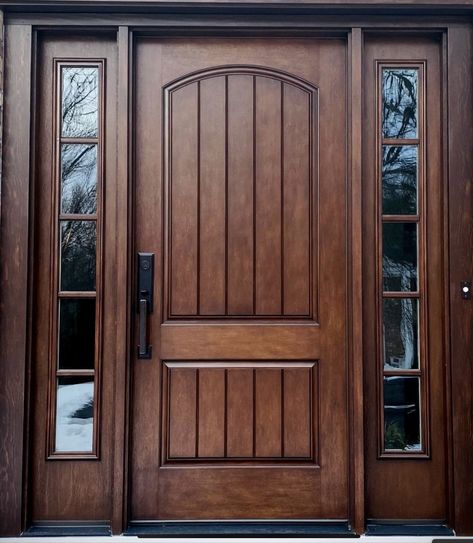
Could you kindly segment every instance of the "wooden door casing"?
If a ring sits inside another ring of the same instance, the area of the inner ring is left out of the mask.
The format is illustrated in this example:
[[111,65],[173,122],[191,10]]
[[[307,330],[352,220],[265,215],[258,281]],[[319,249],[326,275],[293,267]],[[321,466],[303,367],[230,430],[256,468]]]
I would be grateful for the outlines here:
[[[372,35],[366,39],[364,65],[365,80],[364,173],[364,212],[363,216],[364,266],[364,342],[366,491],[367,519],[394,520],[420,519],[447,522],[449,497],[447,473],[448,444],[446,427],[448,419],[447,398],[448,374],[445,363],[444,262],[444,222],[443,211],[444,193],[442,163],[443,158],[441,53],[440,42],[436,36],[404,37]],[[379,294],[376,276],[376,252],[377,219],[375,210],[379,209],[375,196],[380,193],[376,171],[377,163],[376,155],[377,141],[376,109],[378,105],[376,94],[377,82],[376,61],[384,63],[425,63],[425,95],[419,109],[419,116],[424,114],[425,130],[425,155],[420,152],[419,190],[425,221],[419,229],[419,261],[420,277],[426,276],[424,286],[419,287],[421,312],[419,342],[425,342],[421,352],[427,359],[420,361],[428,376],[422,389],[424,417],[422,423],[425,442],[425,453],[417,458],[402,453],[389,457],[380,453],[381,418],[379,401],[380,373],[377,369],[382,363],[378,355],[381,338],[376,325],[376,299]]]
[[348,443],[345,316],[346,308],[346,41],[341,39],[143,39],[136,42],[135,100],[136,250],[157,254],[155,293],[156,309],[150,320],[150,336],[154,355],[151,361],[134,360],[131,469],[131,519],[143,519],[348,518]]

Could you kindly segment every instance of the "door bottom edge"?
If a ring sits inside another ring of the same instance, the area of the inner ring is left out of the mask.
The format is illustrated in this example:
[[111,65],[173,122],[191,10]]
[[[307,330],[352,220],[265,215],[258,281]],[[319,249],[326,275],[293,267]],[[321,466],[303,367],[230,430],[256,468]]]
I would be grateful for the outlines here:
[[413,521],[368,521],[366,525],[366,530],[365,535],[369,537],[374,536],[442,536],[447,537],[455,535],[455,531],[442,521],[435,521],[415,520]]
[[39,521],[34,523],[22,533],[22,537],[60,537],[83,536],[108,536],[112,535],[111,526],[109,522],[105,521]]
[[354,531],[348,521],[314,520],[258,520],[188,521],[134,521],[130,522],[128,528],[123,535],[146,538],[163,537],[181,537],[185,536],[194,537],[315,537],[337,538],[359,537]]

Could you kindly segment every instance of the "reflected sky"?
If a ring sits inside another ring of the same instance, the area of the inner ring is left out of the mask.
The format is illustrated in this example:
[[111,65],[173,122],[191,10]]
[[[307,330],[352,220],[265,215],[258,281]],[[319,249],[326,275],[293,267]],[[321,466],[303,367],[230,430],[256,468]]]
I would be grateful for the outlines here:
[[62,68],[62,137],[96,137],[98,132],[98,69],[94,67],[71,66]]
[[385,138],[417,138],[417,69],[384,68],[383,70],[382,113],[382,131]]

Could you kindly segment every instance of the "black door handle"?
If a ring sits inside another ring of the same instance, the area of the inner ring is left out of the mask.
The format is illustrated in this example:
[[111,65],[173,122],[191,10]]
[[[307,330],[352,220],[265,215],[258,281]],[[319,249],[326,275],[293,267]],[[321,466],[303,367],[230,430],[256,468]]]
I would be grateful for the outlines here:
[[148,339],[148,317],[153,311],[154,264],[154,254],[150,253],[138,253],[138,279],[137,286],[138,288],[137,305],[139,316],[139,334],[138,359],[150,359],[152,354],[152,349]]

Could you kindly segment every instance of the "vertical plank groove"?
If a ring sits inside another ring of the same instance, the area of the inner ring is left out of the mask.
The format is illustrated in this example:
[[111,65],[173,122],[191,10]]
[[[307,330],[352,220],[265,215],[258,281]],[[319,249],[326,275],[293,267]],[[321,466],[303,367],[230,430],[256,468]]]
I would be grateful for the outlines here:
[[256,114],[254,139],[255,143],[254,147],[256,156],[254,172],[256,188],[254,198],[254,245],[255,249],[254,272],[254,281],[256,293],[255,304],[255,315],[278,315],[281,311],[281,208],[283,204],[280,200],[281,196],[281,82],[276,80],[257,76],[255,84],[256,95],[255,100]]
[[311,259],[312,251],[310,245],[312,241],[311,220],[311,183],[309,163],[314,150],[310,147],[311,138],[309,118],[311,109],[310,104],[311,99],[308,94],[290,85],[285,84],[283,101],[284,115],[284,154],[283,158],[284,166],[283,174],[284,178],[284,256],[284,310],[286,315],[309,315],[310,309],[311,281]]
[[198,314],[202,316],[211,315],[226,315],[225,303],[226,279],[226,228],[225,135],[225,78],[211,78],[200,82],[199,135],[199,166],[200,170],[199,189],[199,238],[200,302]]
[[172,93],[171,168],[172,197],[171,202],[171,289],[172,293],[171,306],[172,315],[195,315],[197,311],[198,285],[198,184],[198,109],[197,105],[198,97],[198,86],[195,82]]
[[228,79],[228,229],[228,315],[251,315],[253,311],[253,261],[254,257],[253,228],[253,167],[254,156],[253,147],[254,143],[253,130],[254,111],[253,106],[253,83],[252,76],[242,75],[231,75]]

